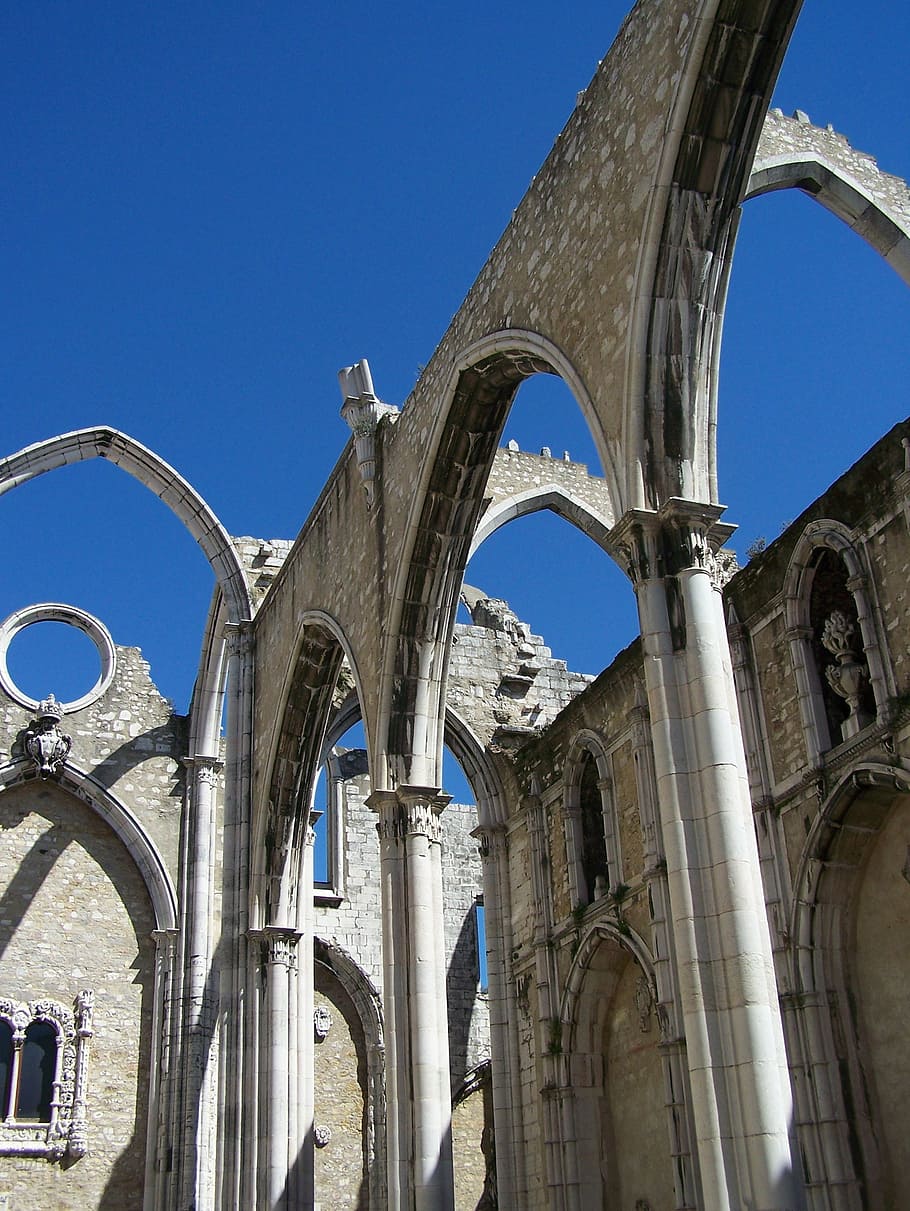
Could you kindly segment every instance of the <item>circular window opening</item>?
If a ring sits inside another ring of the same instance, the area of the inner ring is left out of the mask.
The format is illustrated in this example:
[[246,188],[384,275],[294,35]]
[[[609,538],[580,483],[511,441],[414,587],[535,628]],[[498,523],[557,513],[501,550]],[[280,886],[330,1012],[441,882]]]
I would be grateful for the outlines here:
[[39,702],[53,693],[59,702],[78,700],[89,694],[101,675],[101,657],[93,639],[83,631],[64,622],[37,621],[24,627],[13,636],[7,654],[7,662],[10,676],[21,692]]

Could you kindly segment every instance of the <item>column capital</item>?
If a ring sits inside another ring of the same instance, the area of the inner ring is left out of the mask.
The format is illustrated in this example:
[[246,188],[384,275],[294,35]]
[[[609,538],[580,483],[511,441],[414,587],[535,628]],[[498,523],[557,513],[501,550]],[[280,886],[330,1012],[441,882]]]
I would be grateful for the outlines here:
[[478,841],[478,848],[482,859],[486,860],[508,852],[508,836],[506,826],[500,823],[492,824],[481,825],[472,830],[470,835]]
[[735,530],[735,526],[720,522],[725,506],[672,498],[655,510],[631,509],[622,516],[610,533],[607,546],[611,553],[635,584],[645,580],[672,576],[686,570],[704,570],[715,573],[717,551]]
[[245,654],[251,650],[253,639],[253,623],[251,619],[245,619],[238,622],[225,622],[223,632],[230,654]]
[[410,835],[426,835],[433,841],[440,841],[440,818],[443,811],[451,800],[451,796],[435,787],[401,785],[394,790],[375,790],[364,802],[379,815],[377,826],[381,839],[401,840]]
[[289,970],[295,969],[297,945],[301,936],[300,932],[290,927],[273,925],[267,925],[260,929],[251,929],[246,932],[250,940],[261,944],[263,962],[271,966],[281,965]]

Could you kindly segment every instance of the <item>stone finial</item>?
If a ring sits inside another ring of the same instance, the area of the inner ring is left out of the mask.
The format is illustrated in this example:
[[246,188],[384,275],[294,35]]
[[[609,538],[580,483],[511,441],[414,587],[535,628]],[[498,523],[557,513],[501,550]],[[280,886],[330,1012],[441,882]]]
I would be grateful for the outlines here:
[[341,369],[338,375],[343,401],[341,416],[350,427],[354,437],[357,460],[369,507],[373,505],[375,470],[375,434],[377,426],[383,416],[397,412],[396,407],[381,402],[375,394],[370,369],[366,358],[350,366]]

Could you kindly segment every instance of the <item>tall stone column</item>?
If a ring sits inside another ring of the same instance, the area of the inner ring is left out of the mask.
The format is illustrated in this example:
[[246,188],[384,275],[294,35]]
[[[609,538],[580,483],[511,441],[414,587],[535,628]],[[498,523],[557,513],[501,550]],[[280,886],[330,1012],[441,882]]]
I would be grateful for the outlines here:
[[289,1136],[291,1078],[291,1054],[296,1051],[296,1037],[292,1044],[291,1023],[292,983],[296,978],[298,931],[287,927],[267,926],[261,932],[262,956],[265,972],[265,1007],[264,1011],[265,1053],[261,1070],[265,1078],[265,1134],[259,1167],[262,1184],[260,1205],[270,1211],[286,1211],[292,1205],[289,1196],[290,1165],[289,1151],[293,1142]]
[[162,1211],[165,1204],[165,1184],[163,1177],[166,1167],[168,1117],[171,1110],[171,1085],[173,1075],[171,1069],[172,1016],[175,1010],[172,987],[178,946],[178,930],[172,929],[154,929],[151,934],[155,944],[155,969],[151,1031],[155,1060],[151,1067],[149,1078],[146,1166],[146,1180],[144,1205],[152,1211]]
[[403,786],[394,791],[375,791],[366,802],[379,814],[383,928],[383,992],[387,1065],[387,1109],[389,1200],[390,1211],[451,1211],[454,1206],[451,1142],[451,1108],[441,870],[440,815],[450,798],[435,788]]
[[523,1185],[519,1178],[522,1169],[523,1143],[519,1130],[521,1101],[520,1068],[517,1053],[518,1026],[515,1017],[515,998],[509,983],[509,957],[512,952],[511,915],[507,833],[502,825],[477,827],[472,834],[479,841],[483,870],[484,903],[486,935],[492,1087],[492,1103],[498,1199],[501,1207],[520,1206],[524,1201]]
[[184,759],[192,789],[191,794],[185,865],[186,906],[181,935],[182,979],[181,1080],[179,1122],[182,1136],[178,1206],[182,1209],[213,1198],[214,1164],[208,1150],[214,1104],[208,1092],[216,1074],[210,1059],[215,1036],[219,989],[213,966],[213,903],[216,844],[217,788],[224,763],[212,756],[198,753],[193,757]]
[[792,1102],[755,835],[720,599],[714,581],[716,548],[730,530],[718,524],[721,508],[672,499],[657,512],[638,510],[626,514],[613,532],[613,546],[636,587],[660,810],[703,1203],[714,1211],[780,1211],[803,1206],[802,1188],[794,1169],[789,1137]]

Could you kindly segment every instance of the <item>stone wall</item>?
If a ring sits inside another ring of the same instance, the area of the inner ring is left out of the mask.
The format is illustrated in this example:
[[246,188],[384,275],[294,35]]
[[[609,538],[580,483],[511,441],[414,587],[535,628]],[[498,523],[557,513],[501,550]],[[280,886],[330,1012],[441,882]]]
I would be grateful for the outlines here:
[[74,1163],[58,1164],[41,1159],[4,1157],[0,1166],[0,1193],[9,1195],[10,1211],[82,1211],[86,1206],[118,1211],[138,1211],[142,1206],[149,1076],[152,1042],[150,1036],[154,971],[153,916],[145,887],[132,859],[116,836],[86,805],[51,782],[35,781],[0,794],[0,826],[4,838],[0,878],[0,995],[24,1002],[48,997],[72,1008],[74,998],[83,988],[95,991],[94,1034],[89,1050],[87,1094],[87,1155]]

